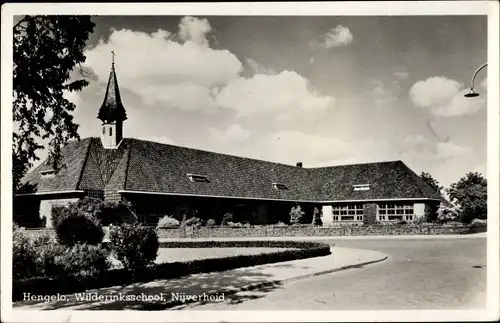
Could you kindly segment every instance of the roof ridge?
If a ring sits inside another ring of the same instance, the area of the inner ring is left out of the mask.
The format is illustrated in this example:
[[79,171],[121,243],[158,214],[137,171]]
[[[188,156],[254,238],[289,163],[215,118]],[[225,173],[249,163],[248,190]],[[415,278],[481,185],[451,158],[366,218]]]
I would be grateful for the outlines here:
[[135,141],[140,141],[158,144],[166,146],[170,146],[185,149],[191,150],[208,153],[232,157],[261,162],[277,165],[289,167],[295,169],[299,169],[308,170],[311,168],[304,167],[300,167],[292,165],[276,162],[265,160],[255,158],[240,156],[224,153],[207,150],[202,149],[176,145],[157,142],[154,141],[135,138],[123,138],[125,139]]
[[370,162],[365,162],[349,164],[339,164],[330,166],[310,167],[307,169],[315,169],[313,170],[319,169],[323,169],[339,167],[354,166],[362,165],[375,164],[379,164],[398,163],[405,163],[401,160],[388,160],[384,161]]

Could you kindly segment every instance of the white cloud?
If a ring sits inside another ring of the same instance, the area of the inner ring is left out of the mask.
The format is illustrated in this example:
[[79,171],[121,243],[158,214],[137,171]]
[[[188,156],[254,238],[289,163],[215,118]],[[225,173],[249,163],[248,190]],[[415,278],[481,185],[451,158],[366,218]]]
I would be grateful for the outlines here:
[[189,40],[182,44],[170,40],[169,33],[161,30],[151,34],[122,29],[113,31],[107,43],[101,40],[97,45],[86,52],[87,58],[86,65],[92,69],[101,83],[107,82],[110,68],[110,50],[117,52],[115,58],[118,81],[121,89],[126,89],[139,96],[146,105],[158,104],[168,108],[176,108],[184,110],[197,110],[210,112],[214,110],[214,104],[212,94],[212,87],[224,85],[230,80],[238,77],[242,69],[242,65],[236,56],[226,50],[217,50],[201,45]]
[[276,73],[273,69],[267,68],[257,62],[251,58],[245,58],[245,61],[246,63],[251,69],[255,74],[276,74]]
[[315,62],[315,58],[313,57],[312,56],[309,60],[309,63],[312,64]]
[[212,128],[209,129],[210,136],[208,140],[216,146],[224,149],[231,148],[235,145],[239,145],[246,142],[250,139],[251,135],[250,131],[243,129],[241,125],[237,124],[234,124],[222,131]]
[[257,74],[250,78],[242,78],[231,80],[216,96],[216,100],[220,106],[227,108],[236,109],[238,117],[246,117],[263,113],[274,114],[279,118],[287,114],[301,112],[314,115],[323,112],[334,102],[334,98],[329,96],[322,96],[311,89],[308,80],[304,78],[295,72],[289,71],[284,71],[276,75],[269,75]]
[[188,16],[182,18],[179,25],[179,36],[182,40],[187,41],[192,41],[197,44],[203,46],[208,46],[208,41],[205,35],[210,32],[212,29],[207,19],[200,19],[193,17]]
[[433,115],[441,117],[455,117],[473,114],[483,107],[484,103],[484,99],[467,99],[463,97],[468,90],[463,88],[463,84],[453,80],[440,76],[428,78],[426,81],[420,81],[414,84],[410,90],[410,98],[416,107],[421,108],[428,109]]
[[334,47],[350,45],[353,41],[353,36],[348,28],[341,25],[339,25],[336,27],[331,29],[321,37],[320,46],[328,49]]

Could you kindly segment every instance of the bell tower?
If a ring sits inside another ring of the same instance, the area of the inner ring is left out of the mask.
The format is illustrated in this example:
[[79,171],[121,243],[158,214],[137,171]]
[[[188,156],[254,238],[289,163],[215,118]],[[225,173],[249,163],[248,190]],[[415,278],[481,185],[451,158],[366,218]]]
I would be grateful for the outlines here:
[[101,132],[101,140],[102,144],[105,149],[116,149],[119,145],[123,138],[123,123],[127,118],[125,110],[122,103],[115,70],[114,51],[112,51],[112,64],[107,86],[104,102],[99,110],[97,118],[102,121]]

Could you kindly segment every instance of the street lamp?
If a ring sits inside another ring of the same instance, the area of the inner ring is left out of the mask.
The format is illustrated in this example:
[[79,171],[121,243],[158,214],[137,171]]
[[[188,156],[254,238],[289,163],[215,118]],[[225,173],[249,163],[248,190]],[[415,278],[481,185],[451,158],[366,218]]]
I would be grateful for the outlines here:
[[473,75],[471,80],[470,89],[469,93],[465,94],[464,96],[468,98],[477,97],[479,96],[479,93],[476,92],[474,86],[474,84],[475,78],[479,71],[486,67],[487,65],[487,63],[485,63],[477,69]]

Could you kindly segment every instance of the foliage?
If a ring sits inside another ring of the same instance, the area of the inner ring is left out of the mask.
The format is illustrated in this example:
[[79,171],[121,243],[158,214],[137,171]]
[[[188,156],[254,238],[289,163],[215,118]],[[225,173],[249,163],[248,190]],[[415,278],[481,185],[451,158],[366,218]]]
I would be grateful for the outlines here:
[[37,151],[45,147],[36,141],[50,139],[48,144],[49,156],[48,160],[54,170],[58,171],[63,166],[60,162],[61,156],[61,149],[70,139],[79,139],[78,131],[78,125],[74,123],[71,113],[75,109],[75,105],[64,97],[65,92],[79,91],[89,84],[85,79],[71,80],[72,72],[76,66],[84,62],[86,58],[84,54],[86,43],[94,29],[94,24],[89,16],[77,16],[59,15],[57,16],[25,16],[13,26],[13,116],[14,126],[12,151],[13,167],[13,186],[15,190],[19,188],[20,180],[31,166],[34,161],[38,160]]
[[111,264],[109,260],[109,252],[100,245],[77,244],[66,249],[64,253],[57,255],[54,260],[55,266],[65,275],[73,275],[80,278],[97,277],[102,273],[110,268]]
[[190,226],[196,228],[201,227],[203,223],[201,219],[197,217],[192,217],[186,220],[186,226]]
[[296,206],[291,208],[290,215],[290,224],[294,225],[297,224],[301,223],[302,218],[304,217],[305,213],[301,208],[300,205],[298,205]]
[[279,221],[276,225],[275,223],[275,226],[282,227],[287,227],[288,225],[280,221],[280,223]]
[[207,227],[211,227],[215,226],[216,223],[214,219],[209,219],[208,221],[207,219],[206,225]]
[[231,221],[226,224],[230,227],[238,228],[242,228],[243,226],[243,224],[238,222],[234,223],[236,222],[231,222]]
[[221,226],[228,225],[228,223],[233,221],[233,214],[229,212],[224,214],[221,222]]
[[95,245],[101,243],[104,237],[104,231],[99,221],[94,216],[79,209],[78,203],[70,203],[66,206],[53,208],[52,218],[55,220],[54,225],[58,242],[64,245],[71,246],[80,243],[85,243]]
[[451,205],[448,205],[444,203],[441,203],[437,211],[437,221],[441,223],[452,221],[458,218],[458,210],[455,206]]
[[123,265],[125,269],[134,271],[152,264],[156,259],[159,247],[158,235],[155,229],[151,227],[124,225],[117,227],[113,226],[110,230],[110,235],[111,249],[113,254]]
[[316,207],[315,206],[313,213],[312,225],[315,226],[321,226],[323,225],[321,217],[322,216],[321,212],[322,214],[321,210]]
[[171,216],[167,215],[166,215],[158,221],[157,226],[158,229],[162,228],[171,229],[175,228],[179,228],[180,224],[180,222]]
[[451,200],[459,205],[459,218],[462,223],[470,223],[474,218],[486,219],[487,215],[487,181],[481,174],[477,173],[468,173],[457,182],[452,184],[451,185],[447,192]]
[[442,194],[444,187],[430,174],[423,171],[422,172],[420,175],[421,179],[428,184],[431,188],[442,196]]
[[438,215],[438,211],[439,205],[435,204],[430,204],[426,203],[424,209],[424,216],[423,218],[427,223],[431,223],[436,221]]

